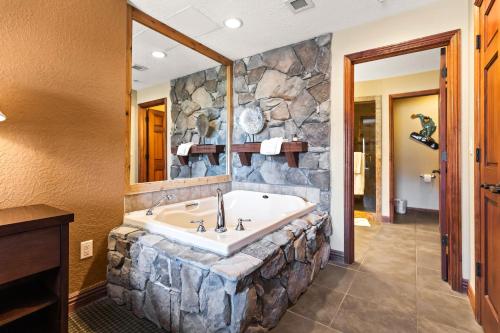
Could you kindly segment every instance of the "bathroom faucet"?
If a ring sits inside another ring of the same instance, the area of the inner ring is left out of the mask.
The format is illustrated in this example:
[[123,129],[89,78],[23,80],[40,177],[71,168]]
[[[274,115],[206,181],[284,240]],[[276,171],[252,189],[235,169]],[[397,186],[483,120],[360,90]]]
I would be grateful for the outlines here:
[[219,233],[222,233],[227,231],[225,221],[225,214],[224,207],[223,194],[222,190],[218,188],[217,191],[217,222],[216,226],[215,231]]
[[153,209],[157,207],[165,200],[171,200],[175,199],[175,195],[169,194],[168,194],[165,192],[163,192],[160,198],[153,204],[151,208],[148,209],[146,215],[149,216],[153,215]]

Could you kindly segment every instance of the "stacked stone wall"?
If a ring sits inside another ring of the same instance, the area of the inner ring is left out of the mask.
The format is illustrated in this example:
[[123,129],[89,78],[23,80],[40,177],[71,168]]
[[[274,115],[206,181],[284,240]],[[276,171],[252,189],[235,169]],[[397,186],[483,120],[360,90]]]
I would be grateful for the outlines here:
[[112,230],[108,239],[108,296],[118,304],[125,306],[140,318],[146,318],[169,332],[196,333],[228,332],[233,333],[266,331],[276,326],[290,304],[295,304],[328,261],[330,252],[331,220],[328,215],[321,213],[311,213],[262,238],[229,257],[224,257],[205,251],[174,242],[162,236],[124,225]]

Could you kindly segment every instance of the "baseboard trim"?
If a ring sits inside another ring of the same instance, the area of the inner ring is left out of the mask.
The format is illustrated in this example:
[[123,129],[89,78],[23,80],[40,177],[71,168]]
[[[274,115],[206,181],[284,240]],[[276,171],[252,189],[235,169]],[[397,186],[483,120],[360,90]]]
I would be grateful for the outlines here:
[[419,212],[424,213],[432,213],[439,214],[439,210],[431,209],[421,208],[411,207],[407,207],[407,211]]
[[381,221],[384,223],[392,223],[390,216],[382,216]]
[[462,279],[462,290],[460,290],[464,293],[468,293],[469,285],[469,280],[467,279]]
[[76,292],[70,294],[68,302],[68,312],[70,313],[74,311],[80,307],[88,304],[105,296],[106,296],[106,281],[102,281],[94,285]]
[[333,262],[339,262],[344,263],[344,252],[342,251],[334,250],[330,250],[329,260]]

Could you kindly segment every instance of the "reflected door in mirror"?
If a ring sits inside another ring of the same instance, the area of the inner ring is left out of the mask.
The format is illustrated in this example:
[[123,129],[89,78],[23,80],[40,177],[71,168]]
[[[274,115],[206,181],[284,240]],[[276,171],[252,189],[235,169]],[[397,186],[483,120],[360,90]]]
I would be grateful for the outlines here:
[[139,104],[138,113],[138,125],[139,133],[138,137],[139,157],[139,182],[149,182],[167,180],[166,137],[167,122],[166,109],[166,99],[161,99]]

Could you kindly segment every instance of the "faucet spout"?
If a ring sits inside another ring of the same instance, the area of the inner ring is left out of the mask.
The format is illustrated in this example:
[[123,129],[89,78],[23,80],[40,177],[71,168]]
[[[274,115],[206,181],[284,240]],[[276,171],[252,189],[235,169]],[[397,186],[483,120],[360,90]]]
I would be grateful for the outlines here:
[[175,195],[171,194],[167,194],[166,192],[163,192],[160,198],[147,210],[146,215],[149,216],[153,215],[153,212],[154,208],[158,207],[164,200],[171,200],[175,199]]
[[217,222],[216,226],[215,231],[219,233],[222,233],[227,231],[225,220],[224,202],[223,198],[223,194],[222,190],[218,188],[217,191]]

